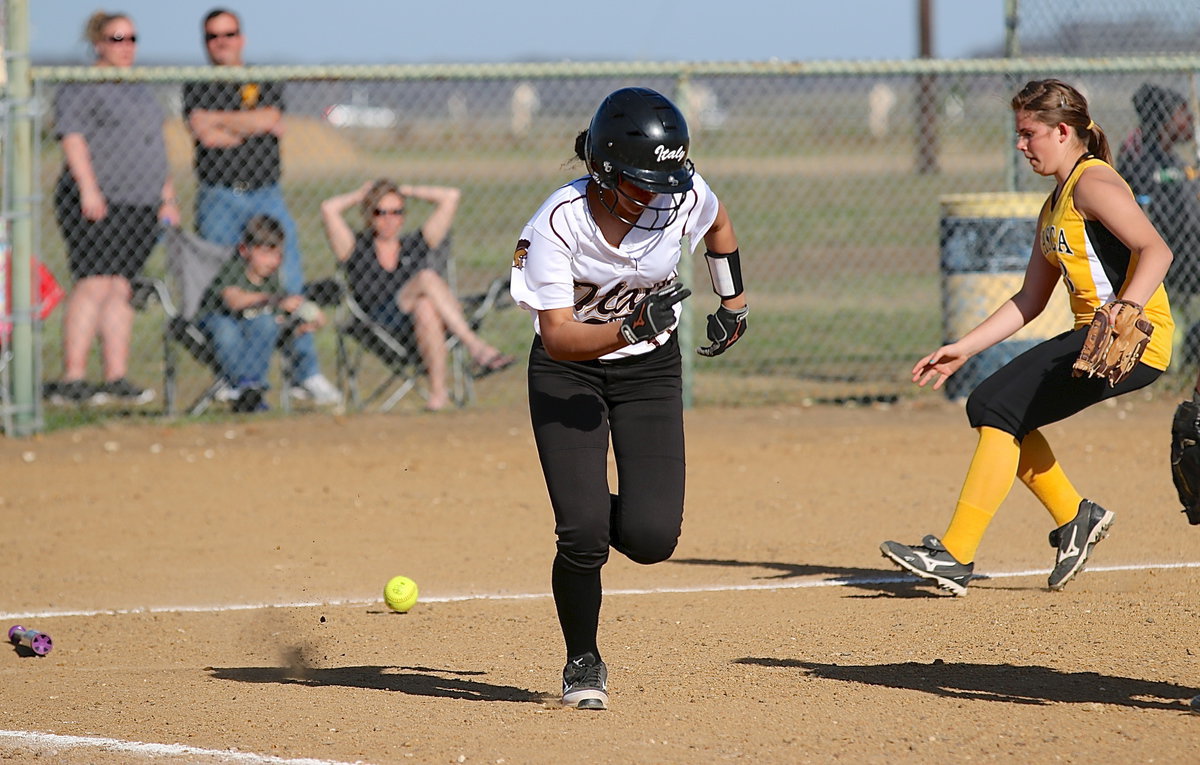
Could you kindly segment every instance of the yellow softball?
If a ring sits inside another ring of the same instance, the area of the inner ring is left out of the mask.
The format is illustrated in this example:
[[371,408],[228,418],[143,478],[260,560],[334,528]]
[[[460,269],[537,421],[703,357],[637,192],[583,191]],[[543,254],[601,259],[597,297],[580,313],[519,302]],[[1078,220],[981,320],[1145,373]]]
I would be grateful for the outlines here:
[[409,611],[418,600],[418,588],[416,583],[410,578],[403,576],[395,576],[388,581],[384,589],[384,599],[388,607],[395,611],[402,613]]

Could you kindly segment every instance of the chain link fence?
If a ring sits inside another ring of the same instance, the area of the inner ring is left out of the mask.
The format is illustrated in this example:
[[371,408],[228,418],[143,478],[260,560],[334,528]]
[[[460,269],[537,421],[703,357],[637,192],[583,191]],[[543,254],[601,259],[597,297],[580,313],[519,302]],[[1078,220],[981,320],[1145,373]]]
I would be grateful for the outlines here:
[[1024,56],[1098,57],[1172,53],[1189,54],[1196,51],[1200,32],[1200,5],[1188,0],[1098,0],[1084,4],[1065,3],[1060,0],[1007,0],[1006,8],[1015,14],[1013,30],[1017,54]]
[[[279,84],[286,113],[279,190],[291,218],[305,282],[335,279],[339,273],[322,224],[321,202],[377,178],[462,191],[451,239],[449,278],[459,294],[478,294],[507,274],[520,227],[553,188],[584,173],[573,159],[573,141],[605,94],[630,83],[653,87],[677,101],[690,119],[696,165],[729,208],[740,240],[752,311],[748,335],[731,354],[693,363],[696,404],[884,400],[913,394],[907,370],[954,329],[954,284],[943,236],[964,195],[1049,191],[1014,152],[1009,98],[1028,79],[1059,76],[1082,88],[1122,164],[1155,143],[1133,98],[1146,83],[1169,92],[1154,103],[1170,106],[1177,96],[1195,111],[1200,58],[1167,55],[1186,31],[1194,41],[1199,11],[1189,3],[1137,3],[1088,8],[1086,20],[1055,3],[1026,1],[1019,8],[1016,49],[1051,57],[948,61],[624,65],[594,64],[398,67],[266,68],[226,73],[214,68],[133,70],[166,118],[161,139],[185,231],[196,230],[198,193],[193,136],[184,121],[184,84],[204,80]],[[37,117],[35,254],[67,289],[72,283],[58,184],[65,161],[54,106],[62,88],[99,78],[92,68],[35,69]],[[185,406],[208,392],[214,371],[183,348],[172,362],[163,325],[171,320],[153,288],[136,293],[127,378],[156,396],[149,408],[170,399]],[[1182,230],[1172,245],[1181,264],[1194,260],[1198,242],[1194,142],[1188,136],[1163,150],[1139,194],[1159,221],[1174,220]],[[1001,207],[954,221],[973,229],[973,246],[988,254],[981,272],[1006,277],[1021,269],[1033,234],[994,236],[976,218],[1032,226],[1027,209]],[[479,334],[504,352],[523,358],[531,337],[530,319],[510,306],[488,312]],[[481,404],[512,404],[524,397],[524,376],[514,370],[479,381],[472,393]],[[331,325],[312,334],[318,369],[348,392],[338,334]],[[62,306],[40,333],[41,364],[51,382],[64,372]],[[164,238],[158,231],[139,274],[167,285],[169,301],[179,302]],[[682,276],[697,292],[689,302],[697,333],[715,302],[702,261]],[[1181,265],[1173,297],[1182,335],[1195,322],[1194,277]],[[1131,6],[1147,9],[1142,31],[1160,29],[1157,45],[1121,32]],[[419,228],[435,205],[409,198],[405,229]],[[387,364],[371,359],[359,370],[364,390],[384,380]],[[290,390],[284,363],[271,363],[272,395]],[[98,384],[106,375],[99,352],[92,350],[86,377]],[[1166,386],[1182,387],[1195,370],[1177,362]],[[367,223],[352,209],[345,216],[353,228]],[[145,168],[139,163],[121,169],[135,176]],[[331,319],[343,308],[327,303]],[[1099,59],[1106,53],[1138,54]]]

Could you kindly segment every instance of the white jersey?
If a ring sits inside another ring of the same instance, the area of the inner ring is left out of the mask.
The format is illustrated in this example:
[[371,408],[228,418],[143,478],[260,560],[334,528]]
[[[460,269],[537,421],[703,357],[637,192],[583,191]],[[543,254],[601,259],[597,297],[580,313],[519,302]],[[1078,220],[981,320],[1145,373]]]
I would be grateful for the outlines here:
[[[676,280],[683,236],[687,236],[693,252],[715,220],[719,200],[697,172],[675,220],[663,230],[654,231],[632,228],[617,247],[608,243],[589,212],[585,193],[588,177],[577,179],[552,193],[522,230],[514,255],[510,292],[515,302],[532,314],[535,332],[540,333],[537,311],[572,307],[577,322],[604,323],[620,320],[631,313],[635,303],[647,294]],[[600,358],[613,359],[649,352],[668,339],[675,325],[654,339],[621,348]],[[683,307],[681,302],[675,306],[677,321]],[[646,211],[642,215],[652,220],[654,212]]]

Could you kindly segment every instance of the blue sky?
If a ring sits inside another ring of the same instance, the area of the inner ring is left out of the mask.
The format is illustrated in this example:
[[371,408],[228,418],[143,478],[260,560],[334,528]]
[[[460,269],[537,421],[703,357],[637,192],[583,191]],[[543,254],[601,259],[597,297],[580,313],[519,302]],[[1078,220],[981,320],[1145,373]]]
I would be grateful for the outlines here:
[[[363,64],[597,60],[696,61],[860,59],[905,59],[917,56],[916,0],[627,0],[552,2],[545,0],[464,1],[442,0],[245,0],[226,4],[241,14],[247,36],[246,58],[249,64]],[[81,41],[83,22],[98,6],[132,15],[139,32],[139,64],[203,64],[198,20],[218,2],[214,0],[113,0],[100,5],[94,0],[29,0],[33,63],[91,63],[90,48]],[[934,55],[944,58],[966,57],[1002,45],[1004,0],[934,0]]]

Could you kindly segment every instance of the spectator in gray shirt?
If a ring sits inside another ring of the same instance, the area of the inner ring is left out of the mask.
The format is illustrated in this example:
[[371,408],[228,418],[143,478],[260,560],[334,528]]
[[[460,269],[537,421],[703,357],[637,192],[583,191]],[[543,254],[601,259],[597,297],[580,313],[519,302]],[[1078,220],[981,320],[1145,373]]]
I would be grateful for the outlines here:
[[[164,113],[147,84],[101,82],[65,84],[55,96],[56,130],[66,160],[54,196],[57,223],[67,246],[69,268],[75,281],[67,301],[63,329],[63,372],[60,380],[47,386],[50,399],[74,403],[116,401],[140,405],[153,399],[154,391],[132,383],[127,376],[133,317],[130,280],[140,272],[157,239],[159,221],[175,226],[180,221],[173,184],[169,174],[163,134]],[[133,21],[126,15],[97,12],[88,19],[83,36],[94,47],[96,67],[130,67],[134,63],[137,36]],[[85,379],[92,343],[97,337],[101,341],[103,380],[98,386]]]

